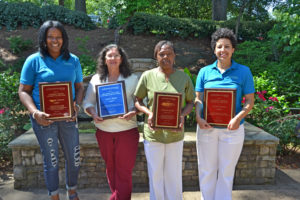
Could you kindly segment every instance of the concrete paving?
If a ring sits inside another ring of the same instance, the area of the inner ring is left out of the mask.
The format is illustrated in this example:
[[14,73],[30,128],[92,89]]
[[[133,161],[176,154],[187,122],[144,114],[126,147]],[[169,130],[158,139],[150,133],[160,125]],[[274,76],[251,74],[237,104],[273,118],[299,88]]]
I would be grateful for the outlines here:
[[[250,185],[234,186],[233,195],[233,200],[300,200],[300,169],[286,169],[282,170],[276,170],[276,183],[272,185]],[[17,190],[13,188],[13,180],[0,181],[0,200],[49,200],[46,189]],[[106,192],[96,188],[92,188],[88,189],[78,189],[79,196],[81,200],[105,200],[109,199],[110,193],[106,191]],[[200,200],[200,195],[201,195],[199,191],[185,191],[183,194],[183,200]],[[132,200],[149,200],[149,192],[136,192],[132,194]],[[65,191],[62,189],[60,192],[61,199],[66,199]]]

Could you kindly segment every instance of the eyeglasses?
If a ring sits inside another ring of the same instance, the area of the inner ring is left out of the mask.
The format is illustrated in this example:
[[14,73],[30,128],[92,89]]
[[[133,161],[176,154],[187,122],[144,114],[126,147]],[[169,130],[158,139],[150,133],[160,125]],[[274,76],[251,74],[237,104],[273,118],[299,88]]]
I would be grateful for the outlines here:
[[106,55],[106,57],[105,55],[106,59],[112,59],[116,58],[117,59],[121,58],[121,55]]
[[49,40],[53,40],[51,41],[56,40],[62,40],[62,37],[57,37],[47,36],[48,41]]

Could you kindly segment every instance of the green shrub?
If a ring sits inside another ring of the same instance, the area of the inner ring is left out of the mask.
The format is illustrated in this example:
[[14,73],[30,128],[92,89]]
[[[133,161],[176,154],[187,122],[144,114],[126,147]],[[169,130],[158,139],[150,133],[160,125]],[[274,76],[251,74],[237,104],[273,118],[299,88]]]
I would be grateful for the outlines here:
[[92,56],[84,54],[81,54],[79,57],[80,62],[82,67],[83,76],[87,76],[93,74],[95,74],[96,68],[96,62],[93,58]]
[[38,28],[44,21],[49,20],[57,20],[65,24],[73,25],[74,26],[86,30],[90,30],[95,28],[94,24],[91,20],[85,13],[77,11],[73,11],[66,8],[62,6],[54,5],[47,5],[40,8],[40,7],[32,3],[27,2],[23,3],[14,3],[0,2],[0,27],[5,26],[9,30],[13,30],[20,26],[23,28],[27,28],[28,26],[32,26]]
[[25,40],[19,36],[11,36],[6,39],[8,40],[10,44],[10,48],[14,54],[19,54],[19,53],[32,47],[33,45],[32,41],[30,40]]
[[17,136],[24,132],[23,128],[24,124],[28,123],[29,119],[25,111],[25,107],[24,107],[19,100],[18,93],[20,74],[16,72],[12,73],[9,71],[5,71],[0,74],[0,132],[0,159],[7,159],[11,158],[10,150],[8,149],[7,144],[13,139]]
[[[268,36],[268,31],[270,31],[273,27],[275,23],[274,21],[263,22],[249,21],[241,21],[239,26],[238,37],[239,40],[244,40],[242,41],[249,40],[259,40],[266,39]],[[237,20],[227,20],[229,21],[224,21],[219,23],[220,27],[226,27],[235,31],[236,21]]]
[[127,29],[132,31],[134,34],[149,33],[163,35],[168,38],[172,36],[177,36],[182,38],[193,37],[206,37],[210,35],[216,28],[216,27],[213,21],[201,21],[192,19],[188,19],[174,18],[163,16],[159,16],[143,13],[135,13],[133,17],[129,21]]
[[25,112],[26,110],[24,106],[22,104],[19,99],[18,92],[19,85],[20,73],[16,72],[11,73],[10,71],[5,71],[1,73],[0,74],[0,103],[2,112],[5,111],[4,113],[6,117],[0,119],[0,130],[4,130],[11,131],[15,134],[17,135],[23,132],[23,127],[29,119]]
[[[235,21],[228,21],[220,22],[209,20],[199,20],[187,18],[174,18],[163,16],[158,16],[144,13],[140,13],[136,12],[131,18],[127,26],[127,29],[135,34],[149,33],[161,35],[165,36],[166,38],[170,38],[171,36],[175,36],[183,38],[192,37],[201,38],[206,37],[210,37],[217,27],[227,27],[231,29],[235,30]],[[249,22],[241,22],[239,32],[239,36],[244,40],[257,40],[257,37],[266,37],[266,33],[273,27],[273,23]]]
[[90,39],[88,38],[90,37],[86,36],[82,38],[77,37],[76,39],[75,39],[77,43],[77,47],[80,52],[80,55],[78,56],[82,67],[83,75],[86,76],[91,75],[89,74],[94,74],[96,69],[96,62],[93,58],[93,57],[89,55],[90,52],[86,46],[87,42]]

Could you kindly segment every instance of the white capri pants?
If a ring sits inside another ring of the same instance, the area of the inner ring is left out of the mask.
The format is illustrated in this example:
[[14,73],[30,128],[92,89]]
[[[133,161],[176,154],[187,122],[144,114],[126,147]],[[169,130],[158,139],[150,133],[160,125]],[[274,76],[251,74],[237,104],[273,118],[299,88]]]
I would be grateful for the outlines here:
[[147,161],[148,174],[149,178],[150,192],[150,200],[182,200],[182,161],[183,145],[183,141],[176,142],[167,144],[156,142],[150,142],[146,140],[144,142],[144,148]]
[[244,125],[240,125],[237,130],[232,130],[214,128],[208,129],[201,129],[197,125],[197,148],[199,180],[200,184],[200,188],[202,195],[202,199],[207,200],[232,200],[232,190],[235,168],[242,150],[245,135],[244,130]]

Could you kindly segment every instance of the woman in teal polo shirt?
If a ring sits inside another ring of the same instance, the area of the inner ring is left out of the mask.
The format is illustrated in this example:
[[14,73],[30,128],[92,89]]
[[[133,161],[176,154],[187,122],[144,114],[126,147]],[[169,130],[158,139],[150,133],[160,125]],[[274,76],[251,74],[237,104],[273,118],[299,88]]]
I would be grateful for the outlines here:
[[[194,90],[193,85],[189,77],[183,72],[175,68],[174,69],[175,53],[173,45],[170,41],[161,41],[155,46],[154,53],[154,58],[157,59],[158,67],[147,71],[143,73],[136,88],[135,95],[137,100],[135,105],[137,109],[146,114],[144,129],[144,148],[147,161],[150,190],[150,200],[160,199],[171,200],[178,200],[182,199],[182,162],[183,142],[184,132],[183,127],[184,121],[184,117],[190,113],[193,107],[194,101]],[[153,130],[153,108],[154,92],[162,92],[181,93],[183,102],[181,106],[182,110],[181,115],[180,131],[173,131],[165,129]],[[144,106],[143,99],[147,97],[147,106]]]
[[[242,149],[244,138],[244,117],[249,113],[253,106],[254,102],[254,87],[253,78],[250,69],[232,60],[232,56],[235,50],[237,42],[234,33],[230,30],[226,28],[220,28],[212,36],[211,46],[217,58],[216,62],[201,69],[198,75],[195,89],[196,91],[196,107],[197,133],[197,146],[198,164],[200,187],[203,199],[206,200],[232,199],[231,194],[235,168]],[[235,115],[230,121],[227,128],[214,128],[203,119],[202,105],[203,99],[204,88],[232,88],[236,89],[236,111]],[[243,95],[245,98],[245,102],[243,106],[241,104]]]
[[[78,127],[76,121],[77,113],[83,97],[83,80],[81,66],[78,58],[69,52],[68,47],[68,36],[63,26],[60,22],[51,20],[43,23],[39,31],[39,52],[33,54],[27,58],[23,66],[20,79],[19,94],[20,99],[30,113],[30,117],[32,126],[40,146],[43,157],[44,165],[44,173],[46,185],[49,194],[52,200],[59,200],[59,149],[58,140],[62,148],[66,162],[65,166],[67,195],[70,200],[80,200],[77,196],[76,190],[80,164],[80,153]],[[71,119],[64,121],[55,121],[47,119],[50,115],[40,110],[41,105],[40,101],[39,82],[56,82],[58,81],[67,81],[72,83],[72,90],[75,114]]]

